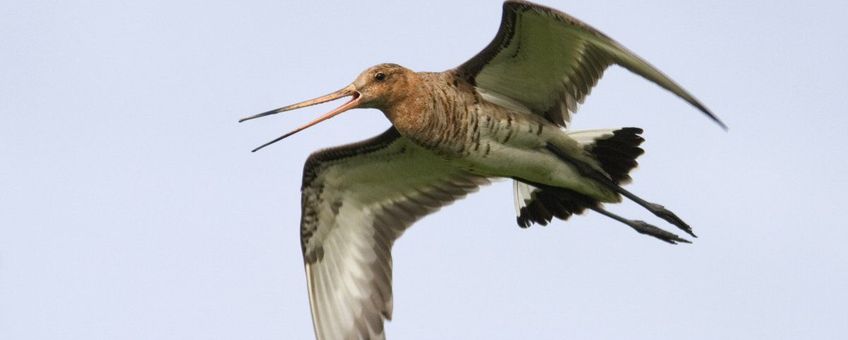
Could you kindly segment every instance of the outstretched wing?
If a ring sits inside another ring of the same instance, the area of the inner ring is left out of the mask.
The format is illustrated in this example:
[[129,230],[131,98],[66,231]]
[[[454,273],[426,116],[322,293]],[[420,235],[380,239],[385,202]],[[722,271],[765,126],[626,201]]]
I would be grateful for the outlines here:
[[606,68],[613,64],[619,65],[653,82],[678,96],[697,108],[725,129],[724,124],[699,101],[671,79],[639,57],[599,31],[573,17],[554,9],[524,1],[506,1],[503,6],[503,16],[499,31],[493,41],[483,50],[471,59],[458,67],[458,74],[476,86],[481,95],[496,99],[517,102],[536,114],[542,115],[557,125],[564,126],[597,82]]
[[391,264],[390,250],[394,241],[416,220],[466,195],[489,181],[452,166],[442,159],[419,147],[390,127],[385,133],[366,141],[316,152],[306,162],[303,175],[301,236],[314,328],[318,339],[383,339],[383,319],[390,319],[392,311]]

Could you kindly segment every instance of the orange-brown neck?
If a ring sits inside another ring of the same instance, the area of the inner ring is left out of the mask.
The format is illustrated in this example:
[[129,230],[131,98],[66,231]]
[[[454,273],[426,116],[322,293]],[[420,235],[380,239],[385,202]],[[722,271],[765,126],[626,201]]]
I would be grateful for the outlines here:
[[392,93],[385,97],[379,108],[402,135],[407,135],[419,133],[422,128],[428,122],[428,115],[431,110],[426,104],[430,99],[430,93],[425,90],[427,81],[426,74],[419,73],[415,73],[406,77],[402,83],[392,89]]
[[451,71],[439,73],[417,73],[404,89],[405,95],[391,105],[381,108],[387,117],[401,134],[410,138],[423,146],[436,148],[447,147],[464,142],[474,119],[470,117],[477,111],[477,106],[476,94],[468,84],[461,81]]

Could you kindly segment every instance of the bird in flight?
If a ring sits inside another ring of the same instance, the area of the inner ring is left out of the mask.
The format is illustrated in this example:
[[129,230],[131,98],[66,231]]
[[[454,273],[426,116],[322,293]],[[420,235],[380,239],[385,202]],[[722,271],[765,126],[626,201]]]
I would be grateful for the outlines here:
[[626,197],[694,238],[691,227],[670,210],[643,199],[621,187],[630,181],[629,172],[637,166],[636,158],[642,154],[640,128],[625,128],[583,131],[566,131],[570,118],[608,67],[615,64],[643,77],[685,100],[725,129],[725,125],[698,100],[664,74],[598,30],[558,10],[524,1],[506,1],[498,34],[482,51],[458,67],[442,72],[416,72],[395,64],[381,64],[366,69],[349,85],[328,95],[248,117],[243,121],[348,97],[349,101],[313,121],[253,150],[255,151],[355,107],[380,109],[393,126],[380,135],[360,142],[316,151],[304,163],[302,187],[301,245],[304,258],[314,329],[317,339],[385,339],[384,321],[392,317],[391,248],[395,240],[415,221],[463,197],[496,178],[513,178],[518,226],[545,225],[555,218],[563,220],[590,209],[624,224],[639,232],[672,244],[690,241],[643,221],[624,218],[605,209],[602,203],[616,203]]

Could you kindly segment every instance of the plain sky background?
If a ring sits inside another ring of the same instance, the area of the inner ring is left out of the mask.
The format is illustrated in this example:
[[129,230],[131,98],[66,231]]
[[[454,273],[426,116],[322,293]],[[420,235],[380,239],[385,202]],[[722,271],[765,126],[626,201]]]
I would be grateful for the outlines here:
[[[392,61],[419,71],[441,71],[460,64],[484,47],[495,35],[501,16],[501,2],[252,1],[248,2],[150,1],[123,4],[92,1],[3,1],[0,10],[0,339],[309,339],[313,337],[299,243],[300,185],[303,160],[315,149],[370,138],[390,123],[376,110],[354,110],[253,155],[249,150],[331,109],[336,103],[240,124],[238,118],[327,93],[348,84],[366,66]],[[848,337],[848,225],[843,191],[847,189],[848,26],[846,1],[543,1],[595,26],[663,70],[698,97],[731,127],[726,133],[681,100],[622,69],[611,67],[573,121],[573,129],[643,126],[647,140],[631,191],[670,207],[693,226],[699,237],[693,245],[671,246],[636,233],[620,223],[592,214],[522,231],[515,225],[511,183],[503,180],[417,223],[394,245],[394,321],[386,324],[390,339],[835,339]],[[658,219],[629,203],[608,208],[631,218]]]

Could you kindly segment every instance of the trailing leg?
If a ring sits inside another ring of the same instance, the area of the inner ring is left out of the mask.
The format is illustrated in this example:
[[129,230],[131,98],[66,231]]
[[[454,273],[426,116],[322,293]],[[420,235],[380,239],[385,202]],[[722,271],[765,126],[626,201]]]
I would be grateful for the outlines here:
[[[547,149],[564,161],[574,166],[580,174],[586,177],[604,185],[627,198],[642,206],[655,215],[674,225],[693,237],[698,237],[692,232],[692,228],[675,214],[661,205],[649,202],[639,197],[623,188],[619,185],[620,180],[616,179],[610,170],[604,169],[608,174],[606,174],[579,160],[553,145],[548,143]],[[614,148],[610,147],[609,150],[590,150],[598,160],[603,169],[606,162],[602,158],[616,152]],[[633,137],[641,139],[637,134],[641,129],[628,128],[615,131],[625,131],[619,139],[623,139],[627,137]],[[598,151],[604,152],[598,155]]]
[[687,243],[691,243],[690,241],[681,238],[677,235],[652,225],[640,220],[629,220],[608,211],[598,206],[589,208],[601,214],[611,218],[629,226],[641,234],[649,235],[671,244],[677,244],[678,242]]
[[692,243],[689,241],[681,238],[677,235],[649,224],[643,221],[627,219],[603,209],[597,200],[572,190],[547,186],[538,184],[526,184],[533,188],[531,199],[520,209],[517,223],[523,228],[529,227],[534,222],[545,226],[555,217],[566,221],[572,214],[580,214],[587,209],[593,210],[599,213],[629,226],[641,234],[649,235],[666,242],[673,244],[680,242],[685,243]]

